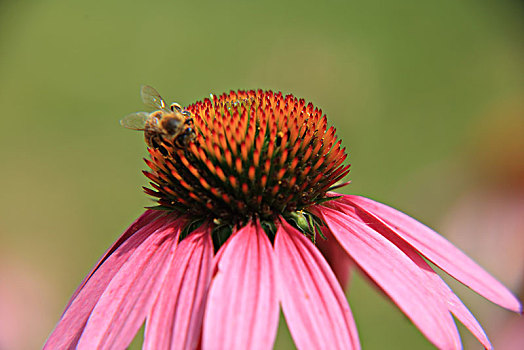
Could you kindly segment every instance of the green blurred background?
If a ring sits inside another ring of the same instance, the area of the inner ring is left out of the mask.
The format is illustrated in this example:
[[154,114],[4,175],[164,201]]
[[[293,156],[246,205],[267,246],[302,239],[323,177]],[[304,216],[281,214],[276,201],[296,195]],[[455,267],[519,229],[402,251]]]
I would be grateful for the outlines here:
[[[138,86],[146,84],[156,87],[169,102],[175,100],[183,105],[231,89],[263,88],[291,92],[323,108],[349,150],[352,183],[345,191],[365,195],[402,209],[443,232],[455,204],[470,193],[492,185],[494,193],[505,193],[497,184],[523,185],[519,165],[524,147],[518,142],[523,118],[524,77],[523,2],[482,0],[425,2],[399,1],[262,2],[90,1],[41,0],[0,2],[0,158],[2,162],[0,174],[0,349],[31,349],[40,347],[55,324],[72,292],[101,254],[151,201],[140,191],[146,180],[141,173],[146,152],[141,134],[121,128],[118,122],[123,115],[142,109]],[[433,348],[400,312],[357,276],[348,294],[364,349]],[[489,311],[472,308],[482,321],[510,314],[486,302],[479,302],[460,286],[459,293]],[[276,348],[293,348],[286,326],[280,325]],[[460,246],[491,270],[482,250],[469,249],[467,239]],[[515,277],[494,273],[517,293]]]

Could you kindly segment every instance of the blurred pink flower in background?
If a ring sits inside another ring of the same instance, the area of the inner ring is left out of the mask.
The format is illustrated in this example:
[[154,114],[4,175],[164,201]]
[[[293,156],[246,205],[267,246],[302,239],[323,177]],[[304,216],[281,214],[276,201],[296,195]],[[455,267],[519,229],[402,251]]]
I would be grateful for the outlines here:
[[33,349],[41,346],[41,340],[36,335],[45,334],[49,329],[48,315],[55,309],[56,305],[50,301],[55,292],[47,279],[42,276],[42,272],[31,266],[20,257],[8,252],[1,252],[0,257],[0,349]]
[[[473,180],[466,192],[461,195],[455,204],[451,206],[442,226],[448,237],[460,246],[465,247],[491,271],[513,290],[518,291],[520,297],[524,297],[524,137],[524,105],[521,98],[507,100],[496,106],[472,131],[470,145],[466,149],[466,160],[461,163],[469,168],[461,171],[469,174],[469,179]],[[485,327],[492,332],[495,348],[511,350],[524,349],[524,319],[519,315],[510,315],[488,308],[477,300],[470,300],[486,320]]]
[[[45,345],[46,349],[126,348],[145,320],[144,349],[194,348],[223,349],[271,348],[276,335],[280,305],[297,348],[360,349],[356,326],[343,290],[352,264],[364,272],[406,315],[435,346],[442,349],[460,349],[461,342],[453,317],[461,321],[486,348],[492,347],[479,323],[448,286],[433,270],[426,259],[485,298],[511,311],[522,312],[521,305],[509,290],[439,234],[395,209],[362,196],[340,195],[331,191],[350,169],[343,164],[346,155],[322,111],[296,98],[259,90],[225,94],[193,104],[184,111],[196,131],[186,128],[183,134],[195,138],[187,143],[158,133],[159,140],[149,150],[151,157],[147,162],[152,171],[146,173],[153,188],[145,191],[157,198],[162,210],[148,210],[130,226],[101,259],[75,292],[55,329]],[[170,110],[161,110],[168,117]]]

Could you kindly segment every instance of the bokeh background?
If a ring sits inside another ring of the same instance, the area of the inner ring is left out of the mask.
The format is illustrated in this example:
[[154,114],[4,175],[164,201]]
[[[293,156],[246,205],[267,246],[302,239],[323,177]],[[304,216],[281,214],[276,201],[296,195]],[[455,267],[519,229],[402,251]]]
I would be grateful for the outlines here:
[[[522,294],[524,218],[524,4],[515,0],[377,1],[264,1],[254,2],[230,1],[95,1],[32,0],[0,2],[0,313],[0,349],[39,349],[53,328],[73,290],[112,241],[152,202],[140,191],[146,180],[141,173],[146,152],[141,134],[121,128],[118,122],[123,115],[142,109],[138,88],[142,83],[156,87],[167,100],[184,104],[231,89],[263,88],[291,92],[323,108],[349,150],[352,184],[344,191],[364,195],[398,207],[439,230],[516,292]],[[355,275],[348,294],[364,349],[432,349],[431,345],[391,303]],[[503,342],[509,326],[522,320],[453,283],[496,343]],[[275,344],[278,349],[294,348],[283,321]],[[462,332],[467,349],[481,348],[466,332]],[[131,348],[140,348],[137,340]]]

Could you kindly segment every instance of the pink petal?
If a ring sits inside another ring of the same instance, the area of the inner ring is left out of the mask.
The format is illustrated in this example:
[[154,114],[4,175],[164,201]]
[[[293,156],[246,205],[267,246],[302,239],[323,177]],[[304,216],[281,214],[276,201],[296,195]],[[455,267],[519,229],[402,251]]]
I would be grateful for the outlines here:
[[[440,298],[445,300],[449,310],[476,336],[486,349],[491,349],[492,346],[484,331],[478,322],[460,300],[418,253],[413,247],[399,237],[390,226],[371,213],[358,206],[355,206],[357,218],[382,235],[394,244],[406,254],[420,269],[424,276],[428,279],[424,284],[430,292],[434,292],[436,298]],[[354,217],[351,210],[348,215]]]
[[78,289],[75,299],[69,302],[69,306],[62,316],[55,329],[46,342],[44,349],[74,349],[84,329],[86,323],[95,305],[111,280],[115,275],[147,237],[170,226],[176,227],[180,223],[167,216],[147,224],[133,234],[130,238],[126,240],[110,255],[103,262],[92,274],[83,287]]
[[318,238],[316,244],[318,248],[322,253],[343,289],[348,287],[351,276],[351,271],[354,264],[349,256],[328,230],[324,234],[326,239]]
[[436,298],[431,289],[434,284],[425,285],[429,281],[416,264],[392,243],[357,219],[327,207],[317,207],[332,233],[346,251],[353,259],[383,290],[412,321],[429,340],[436,346],[443,349],[461,349],[461,342],[455,324],[442,299]]
[[476,263],[443,237],[431,229],[403,213],[392,208],[364,197],[348,195],[336,200],[351,206],[357,205],[368,211],[373,213],[394,229],[397,234],[416,249],[429,260],[458,280],[489,300],[512,311],[522,312],[521,304],[515,296],[503,285]]
[[443,299],[447,301],[448,308],[459,321],[470,330],[470,331],[482,344],[486,349],[493,349],[493,348],[486,334],[483,329],[479,323],[469,310],[448,286],[442,280],[439,276],[435,274],[436,275],[435,279],[438,278],[441,282],[441,288],[437,291],[441,294]]
[[174,258],[149,317],[146,322],[145,336],[143,349],[159,350],[166,349],[195,349],[200,341],[201,327],[203,318],[206,296],[211,277],[213,252],[213,246],[208,226],[202,226],[181,241],[175,252]]
[[80,291],[91,277],[110,255],[128,239],[139,230],[145,226],[150,224],[156,219],[163,214],[161,211],[155,210],[146,210],[139,218],[134,221],[103,255],[95,265],[91,271],[84,279],[77,288],[73,294],[70,300],[65,309],[67,310]]
[[283,220],[278,230],[275,239],[275,250],[277,265],[276,269],[283,312],[296,345],[300,349],[360,349],[356,327],[347,301],[341,288],[329,266],[313,243]]
[[158,231],[151,235],[136,249],[134,253],[113,278],[95,306],[78,343],[78,349],[123,349],[129,345],[151,308],[156,296],[156,292],[162,283],[171,262],[173,258],[178,239],[179,227],[166,227],[162,231]]
[[273,250],[270,241],[258,222],[248,224],[232,235],[216,261],[217,269],[212,281],[206,307],[202,340],[203,349],[271,349],[277,332],[279,307],[274,277],[273,256]]

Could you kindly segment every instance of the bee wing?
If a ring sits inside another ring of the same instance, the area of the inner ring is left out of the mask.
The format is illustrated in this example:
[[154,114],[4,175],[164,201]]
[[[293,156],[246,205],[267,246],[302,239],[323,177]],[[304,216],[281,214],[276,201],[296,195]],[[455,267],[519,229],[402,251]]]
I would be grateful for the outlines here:
[[144,130],[145,126],[146,123],[150,115],[149,113],[145,112],[138,112],[127,115],[124,118],[120,120],[120,124],[125,127],[129,129],[138,130]]
[[145,105],[153,108],[159,110],[165,110],[166,106],[165,102],[164,100],[156,90],[152,87],[147,85],[143,85],[142,87],[141,85],[141,96],[142,100]]

